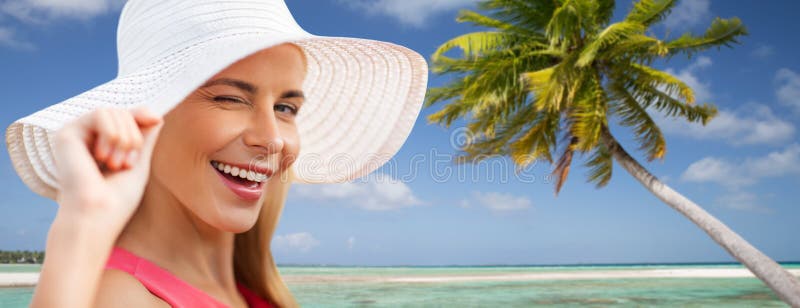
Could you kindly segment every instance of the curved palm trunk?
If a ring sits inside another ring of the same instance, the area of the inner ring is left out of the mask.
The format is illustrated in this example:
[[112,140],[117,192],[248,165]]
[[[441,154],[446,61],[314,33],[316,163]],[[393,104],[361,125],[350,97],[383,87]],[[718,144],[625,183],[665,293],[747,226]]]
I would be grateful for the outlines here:
[[601,140],[619,164],[652,193],[672,208],[682,214],[708,234],[709,236],[743,264],[769,287],[785,302],[794,307],[800,307],[800,281],[774,261],[754,247],[723,223],[690,200],[661,182],[628,154],[610,133],[606,127],[602,132]]

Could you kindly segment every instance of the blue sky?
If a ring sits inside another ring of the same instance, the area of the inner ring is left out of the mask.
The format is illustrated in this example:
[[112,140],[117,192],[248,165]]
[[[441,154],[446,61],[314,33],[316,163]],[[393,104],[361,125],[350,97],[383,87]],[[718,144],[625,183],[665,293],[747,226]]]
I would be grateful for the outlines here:
[[[278,263],[385,265],[623,263],[634,262],[703,262],[732,261],[725,251],[687,220],[654,197],[617,165],[611,183],[600,190],[585,182],[584,157],[578,157],[558,198],[546,176],[553,166],[538,163],[515,176],[513,166],[503,158],[481,166],[454,166],[448,162],[461,133],[458,124],[449,129],[428,124],[424,117],[439,108],[423,111],[406,143],[391,163],[364,181],[341,185],[293,186],[272,246]],[[769,1],[758,4],[737,1],[699,0],[682,2],[668,20],[654,30],[675,37],[686,31],[702,31],[714,16],[741,18],[752,33],[733,49],[709,50],[691,59],[679,58],[656,65],[672,72],[694,87],[699,100],[715,103],[721,112],[708,126],[701,127],[659,118],[669,144],[665,161],[646,162],[627,129],[614,125],[611,129],[635,157],[673,188],[695,201],[772,258],[781,261],[800,260],[799,224],[800,210],[795,203],[800,176],[800,145],[797,132],[800,116],[800,60],[795,55],[800,46],[796,16],[800,3],[793,1]],[[0,4],[0,85],[3,95],[0,123],[4,129],[16,119],[94,87],[116,76],[116,25],[122,0],[76,0],[54,4],[25,0],[8,0]],[[395,42],[409,47],[428,57],[444,40],[476,29],[453,21],[458,9],[472,7],[475,2],[460,0],[345,0],[291,1],[287,3],[300,24],[308,31],[319,35],[360,37]],[[0,249],[42,249],[58,205],[29,191],[14,172],[5,148],[0,153],[0,237]],[[630,1],[618,2],[616,19],[629,10]],[[449,77],[431,76],[429,86],[442,85]]]

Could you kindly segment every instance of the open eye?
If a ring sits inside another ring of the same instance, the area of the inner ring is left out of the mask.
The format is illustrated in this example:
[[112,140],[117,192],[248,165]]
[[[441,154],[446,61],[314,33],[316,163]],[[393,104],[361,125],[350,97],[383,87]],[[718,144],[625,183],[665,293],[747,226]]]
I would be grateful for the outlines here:
[[299,110],[295,107],[289,104],[278,104],[274,107],[276,111],[281,112],[288,112],[293,115],[297,115],[298,111]]

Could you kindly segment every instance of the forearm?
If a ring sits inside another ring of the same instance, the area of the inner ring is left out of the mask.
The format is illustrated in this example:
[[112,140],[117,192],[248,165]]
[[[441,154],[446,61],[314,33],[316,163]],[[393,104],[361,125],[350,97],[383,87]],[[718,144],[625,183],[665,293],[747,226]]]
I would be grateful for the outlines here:
[[82,215],[59,210],[49,231],[46,246],[46,254],[36,289],[32,300],[31,307],[91,307],[104,267],[116,238],[116,233]]

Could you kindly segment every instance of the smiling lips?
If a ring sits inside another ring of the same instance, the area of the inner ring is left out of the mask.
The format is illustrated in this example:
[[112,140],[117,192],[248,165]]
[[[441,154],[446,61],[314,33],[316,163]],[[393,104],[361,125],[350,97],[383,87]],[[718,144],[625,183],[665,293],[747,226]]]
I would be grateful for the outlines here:
[[242,199],[250,201],[259,199],[262,193],[263,184],[268,178],[272,176],[272,170],[255,166],[247,166],[250,168],[236,164],[224,163],[212,160],[211,164],[220,176],[226,186]]

